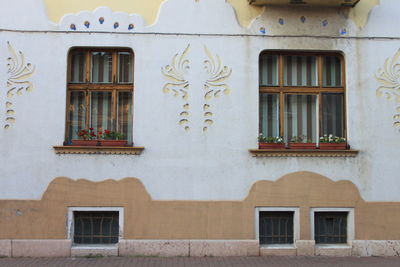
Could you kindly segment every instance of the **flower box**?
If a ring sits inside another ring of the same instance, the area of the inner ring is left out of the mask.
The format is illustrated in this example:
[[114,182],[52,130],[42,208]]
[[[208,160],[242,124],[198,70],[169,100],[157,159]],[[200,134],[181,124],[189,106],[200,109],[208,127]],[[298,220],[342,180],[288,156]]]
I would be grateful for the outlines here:
[[316,149],[316,143],[299,143],[289,142],[289,149]]
[[117,147],[126,146],[127,144],[127,140],[100,140],[100,145],[103,146],[113,146]]
[[127,140],[87,140],[73,139],[72,141],[72,145],[79,146],[106,146],[119,147],[126,146],[127,144]]
[[100,145],[99,142],[99,140],[86,140],[76,139],[72,139],[72,145],[79,146],[95,146]]
[[347,148],[347,143],[320,143],[319,146],[320,149],[325,150],[346,150]]
[[285,148],[285,144],[283,143],[272,143],[260,142],[259,145],[259,149],[283,149]]

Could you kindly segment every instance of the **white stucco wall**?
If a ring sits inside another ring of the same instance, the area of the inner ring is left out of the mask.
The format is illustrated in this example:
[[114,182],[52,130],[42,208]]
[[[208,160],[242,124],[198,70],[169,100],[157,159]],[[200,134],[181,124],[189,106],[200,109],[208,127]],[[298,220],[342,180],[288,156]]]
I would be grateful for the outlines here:
[[[252,184],[259,180],[275,180],[288,173],[299,171],[312,171],[336,180],[349,180],[356,184],[364,199],[372,201],[400,201],[398,179],[400,168],[397,162],[400,145],[400,133],[393,125],[396,103],[375,95],[379,84],[374,75],[383,66],[386,58],[392,58],[400,46],[398,18],[386,15],[400,9],[400,1],[384,0],[371,12],[369,22],[363,29],[359,29],[341,12],[331,9],[294,9],[270,8],[247,29],[240,27],[231,6],[222,0],[193,1],[169,0],[162,5],[157,23],[145,27],[141,16],[116,13],[102,7],[95,11],[65,16],[59,25],[43,24],[46,19],[43,5],[29,5],[29,11],[36,15],[29,20],[29,28],[24,21],[13,20],[17,12],[27,16],[26,10],[19,11],[21,3],[16,1],[2,7],[1,29],[14,29],[43,30],[38,32],[0,31],[0,120],[2,124],[0,131],[0,199],[39,199],[51,180],[61,175],[76,179],[83,178],[95,181],[133,177],[139,178],[154,199],[238,200],[244,198]],[[258,58],[261,51],[267,49],[278,49],[343,52],[346,61],[347,111],[347,124],[349,144],[361,153],[355,158],[253,158],[248,149],[257,148],[258,122]],[[134,95],[134,121],[133,132],[135,145],[146,147],[141,156],[123,155],[56,155],[52,146],[62,144],[64,138],[65,120],[67,55],[70,48],[79,46],[130,47],[135,52]],[[34,91],[13,98],[16,122],[8,129],[4,129],[8,57],[7,42],[25,55],[27,60],[35,66],[35,71],[30,79]],[[187,57],[190,62],[190,69],[187,78],[190,84],[190,131],[186,132],[177,122],[184,102],[170,94],[164,94],[162,88],[169,81],[161,74],[161,68],[169,64],[176,53],[181,54],[190,43],[190,50]],[[204,133],[202,110],[204,102],[203,84],[207,77],[203,63],[207,58],[205,46],[215,55],[219,55],[223,64],[233,70],[227,82],[232,93],[210,101],[215,123]],[[98,16],[104,16],[107,22],[100,26]],[[87,19],[92,23],[88,30],[82,25]],[[77,31],[69,31],[70,23],[76,23]],[[119,29],[113,29],[113,21],[119,21]],[[131,22],[135,24],[134,31],[126,28]],[[266,27],[266,34],[260,33],[260,27]],[[307,17],[305,23],[300,22],[301,15]],[[279,17],[286,21],[282,26],[278,22]],[[392,39],[373,38],[387,36],[396,37]],[[328,26],[321,25],[324,20],[328,21]]]

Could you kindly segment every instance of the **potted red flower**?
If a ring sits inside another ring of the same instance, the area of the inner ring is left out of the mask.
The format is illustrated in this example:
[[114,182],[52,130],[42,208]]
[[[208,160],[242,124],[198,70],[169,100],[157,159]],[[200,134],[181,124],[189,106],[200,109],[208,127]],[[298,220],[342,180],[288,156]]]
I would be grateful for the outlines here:
[[259,144],[259,149],[284,149],[285,147],[284,141],[282,137],[278,136],[279,137],[267,136],[269,137],[263,136],[263,134],[261,132],[258,138]]
[[125,139],[123,134],[116,131],[111,131],[106,129],[104,132],[99,132],[99,136],[102,138],[101,143],[102,146],[126,146],[127,144],[127,140]]
[[96,134],[93,128],[89,128],[88,130],[86,129],[77,132],[78,138],[80,139],[72,139],[72,145],[81,146],[126,146],[128,141],[123,139],[124,135],[116,131],[104,130],[99,129]]
[[89,128],[88,130],[86,129],[81,130],[77,132],[78,138],[80,139],[73,139],[71,140],[73,145],[80,146],[94,146],[99,145],[99,139],[98,141],[97,136],[94,132],[93,128]]
[[325,135],[321,137],[320,138],[320,142],[319,147],[320,149],[329,150],[346,150],[347,148],[347,144],[346,139],[342,137],[334,136],[331,134],[329,135]]
[[306,136],[293,136],[290,141],[289,144],[289,148],[292,149],[316,149],[316,143],[313,143],[310,138],[308,140]]

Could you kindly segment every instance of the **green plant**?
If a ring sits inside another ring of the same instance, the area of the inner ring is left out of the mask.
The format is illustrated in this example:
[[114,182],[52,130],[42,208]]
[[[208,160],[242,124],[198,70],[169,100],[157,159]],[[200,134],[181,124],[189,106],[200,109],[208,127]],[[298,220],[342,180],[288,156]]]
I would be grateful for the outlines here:
[[106,129],[105,131],[104,129],[103,135],[103,139],[110,140],[121,140],[125,137],[124,136],[123,134],[116,131],[111,131]]
[[94,132],[93,128],[89,128],[88,130],[86,129],[81,130],[77,132],[78,138],[81,139],[86,140],[90,140],[97,139],[97,135]]
[[98,129],[97,134],[95,132],[93,128],[91,126],[91,128],[78,131],[77,134],[79,139],[88,140],[104,139],[107,140],[121,140],[125,137],[124,136],[123,134],[116,131],[112,131],[105,129],[107,130],[102,131],[102,128]]
[[327,135],[325,133],[325,135],[320,137],[319,141],[321,142],[319,143],[346,143],[346,139],[343,137],[341,137],[335,136],[331,134]]
[[261,143],[275,143],[279,144],[284,143],[284,142],[283,138],[279,136],[275,137],[271,136],[263,136],[263,135],[261,132],[258,137],[258,141]]
[[303,140],[306,138],[302,136],[292,136],[292,139],[291,137],[290,142],[295,143],[303,143]]

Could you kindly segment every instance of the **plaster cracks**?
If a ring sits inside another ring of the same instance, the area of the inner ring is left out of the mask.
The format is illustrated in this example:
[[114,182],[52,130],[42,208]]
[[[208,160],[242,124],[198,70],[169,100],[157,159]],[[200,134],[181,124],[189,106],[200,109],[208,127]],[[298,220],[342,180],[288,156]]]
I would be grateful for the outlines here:
[[396,128],[400,128],[400,48],[392,59],[387,58],[385,62],[384,67],[379,69],[376,74],[376,78],[381,85],[376,92],[378,96],[385,96],[389,100],[394,99],[397,105],[396,112],[399,112],[393,116],[394,123],[393,124]]
[[33,88],[32,84],[28,79],[33,75],[35,68],[32,64],[26,61],[24,54],[20,51],[17,53],[9,42],[7,42],[8,48],[10,55],[7,59],[8,76],[7,81],[7,98],[5,106],[6,108],[6,116],[4,128],[6,129],[16,122],[15,115],[15,111],[13,105],[13,100],[15,95],[22,95],[24,91],[31,92]]
[[181,97],[182,101],[184,101],[183,108],[179,115],[180,117],[179,123],[186,131],[190,131],[189,120],[189,110],[190,106],[187,102],[189,99],[189,83],[186,77],[190,68],[189,61],[186,57],[190,50],[190,43],[183,52],[182,54],[177,53],[173,56],[171,64],[166,66],[161,69],[161,71],[165,78],[167,78],[170,82],[166,83],[163,88],[163,92],[166,94],[172,93],[176,97]]
[[[214,55],[207,47],[203,47],[208,58],[204,62],[204,68],[207,74],[207,78],[204,82],[203,86],[204,90],[203,117],[203,132],[206,132],[210,126],[214,123],[213,116],[214,115],[211,111],[211,105],[210,101],[214,98],[218,98],[222,95],[230,95],[230,87],[226,82],[229,78],[232,72],[231,68],[222,64],[222,61],[219,55]],[[172,93],[174,97],[180,97],[185,103],[182,110],[179,115],[180,118],[179,123],[186,131],[190,131],[189,111],[190,107],[189,94],[190,83],[187,78],[188,72],[190,68],[187,56],[190,50],[190,43],[181,54],[178,53],[174,55],[170,64],[162,68],[161,71],[165,78],[170,81],[163,86],[163,90],[164,94],[168,94]]]
[[219,98],[222,94],[226,95],[230,95],[230,86],[225,83],[229,78],[232,72],[231,68],[223,65],[221,60],[218,55],[214,56],[205,46],[205,52],[208,57],[208,59],[204,61],[205,69],[209,77],[204,84],[204,91],[205,89],[204,100],[205,102],[203,107],[204,115],[204,123],[203,132],[207,131],[209,126],[213,125],[213,114],[210,110],[211,106],[209,101],[213,98]]

